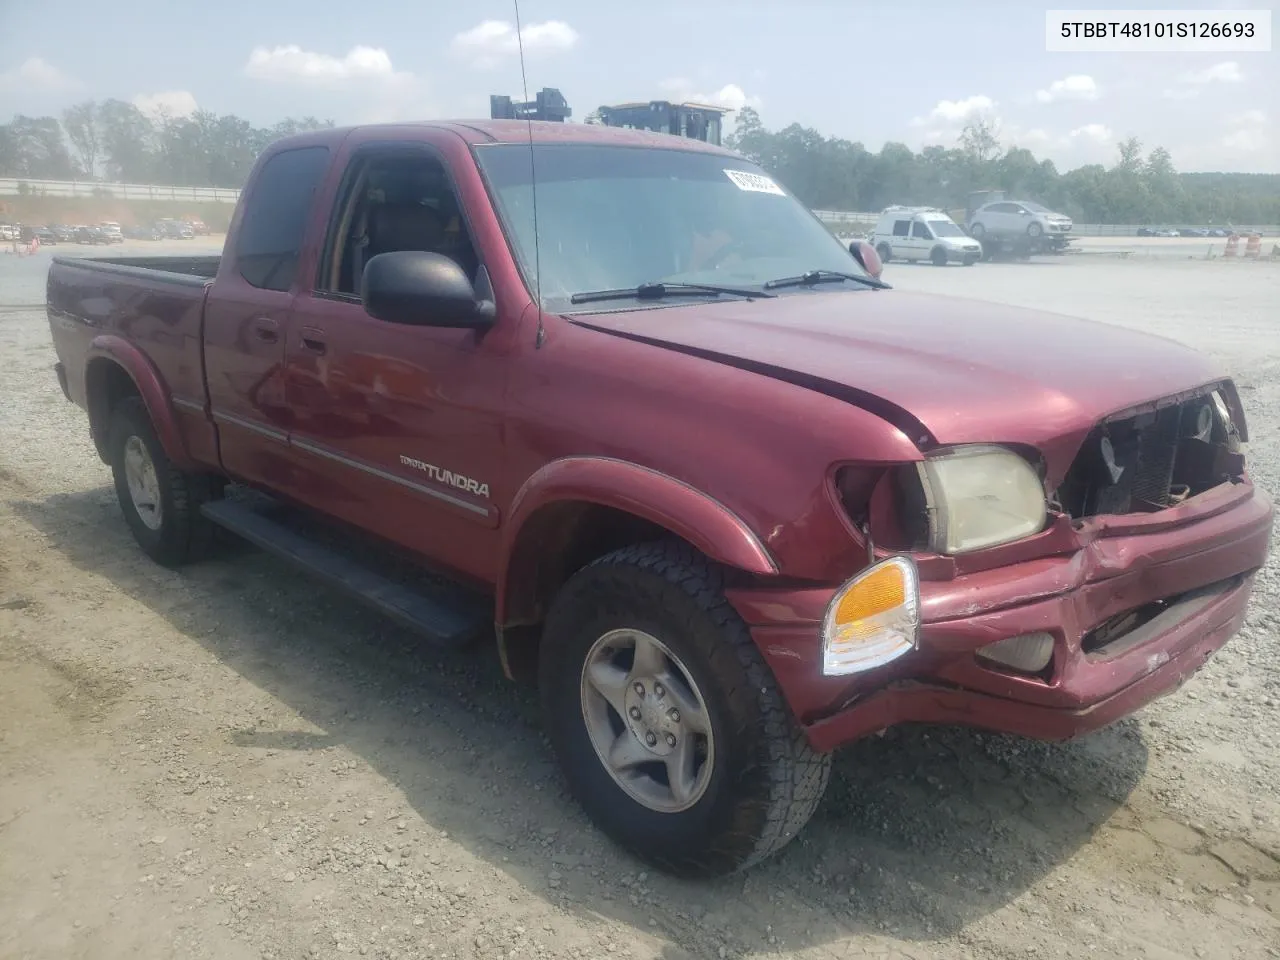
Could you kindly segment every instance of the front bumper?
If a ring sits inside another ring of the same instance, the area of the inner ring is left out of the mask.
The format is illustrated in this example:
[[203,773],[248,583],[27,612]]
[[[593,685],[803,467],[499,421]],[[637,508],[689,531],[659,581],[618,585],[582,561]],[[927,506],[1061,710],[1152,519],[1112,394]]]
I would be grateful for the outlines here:
[[[850,678],[821,675],[820,623],[833,589],[732,591],[728,598],[741,613],[813,747],[825,751],[901,722],[956,723],[1047,740],[1067,739],[1105,726],[1178,687],[1241,627],[1253,585],[1253,575],[1266,559],[1273,522],[1273,506],[1263,493],[1247,483],[1208,493],[1184,504],[1183,523],[1141,529],[1113,517],[1085,521],[1075,552],[1038,558],[951,579],[921,582],[922,629],[919,649],[882,668]],[[1042,676],[1025,676],[976,657],[977,649],[1006,638],[1041,630],[1054,636],[1053,662]],[[1165,609],[1147,622],[1094,648],[1094,630],[1127,612],[1145,609],[1160,601],[1170,601]]]

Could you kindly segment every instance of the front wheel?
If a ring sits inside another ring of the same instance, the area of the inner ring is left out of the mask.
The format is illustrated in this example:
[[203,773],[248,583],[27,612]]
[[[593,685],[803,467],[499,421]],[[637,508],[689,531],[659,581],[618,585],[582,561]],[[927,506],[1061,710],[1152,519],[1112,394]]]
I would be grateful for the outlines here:
[[1041,237],[1043,233],[1043,227],[1038,223],[1033,222],[1028,226],[1027,231],[1029,237],[1035,239]]
[[933,265],[941,267],[945,267],[948,263],[948,256],[946,250],[940,247],[936,247],[932,252],[930,258]]
[[540,650],[540,690],[546,728],[573,795],[602,831],[639,858],[677,875],[708,877],[745,869],[783,848],[811,817],[826,789],[831,756],[814,752],[791,715],[747,628],[723,595],[723,574],[684,544],[652,543],[625,548],[600,558],[574,575],[557,596],[549,615]]

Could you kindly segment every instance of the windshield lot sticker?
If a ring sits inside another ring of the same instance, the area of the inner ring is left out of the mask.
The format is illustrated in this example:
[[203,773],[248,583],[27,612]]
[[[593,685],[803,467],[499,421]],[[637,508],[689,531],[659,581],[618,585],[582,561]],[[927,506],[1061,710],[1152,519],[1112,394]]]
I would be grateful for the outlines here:
[[785,192],[769,177],[759,174],[730,169],[724,169],[725,173],[730,180],[743,191],[756,192],[785,196]]

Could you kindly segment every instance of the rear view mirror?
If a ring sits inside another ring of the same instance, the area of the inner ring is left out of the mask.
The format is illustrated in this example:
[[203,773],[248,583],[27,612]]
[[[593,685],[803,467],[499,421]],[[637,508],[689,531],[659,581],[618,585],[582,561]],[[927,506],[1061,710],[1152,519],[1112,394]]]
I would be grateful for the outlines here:
[[873,279],[879,279],[883,271],[883,264],[879,255],[874,246],[866,240],[856,239],[849,244],[849,250],[852,255]]
[[465,328],[482,328],[491,325],[495,315],[495,304],[489,300],[479,300],[471,281],[458,263],[445,255],[421,251],[397,251],[377,255],[370,259],[364,269],[361,282],[361,294],[366,312],[384,322],[410,325]]

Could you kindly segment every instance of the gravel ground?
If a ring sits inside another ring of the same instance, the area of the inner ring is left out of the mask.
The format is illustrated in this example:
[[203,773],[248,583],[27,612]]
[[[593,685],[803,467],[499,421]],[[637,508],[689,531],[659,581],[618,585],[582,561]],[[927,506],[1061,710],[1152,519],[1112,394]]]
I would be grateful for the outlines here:
[[[175,574],[148,563],[130,541],[79,412],[60,397],[44,313],[11,305],[40,302],[49,250],[32,258],[0,257],[0,782],[0,955],[6,958],[603,957],[1081,958],[1280,957],[1280,668],[1276,645],[1280,592],[1275,562],[1262,573],[1246,629],[1182,690],[1131,719],[1076,743],[1054,746],[948,728],[903,728],[841,752],[828,798],[802,838],[765,866],[735,879],[694,885],[647,873],[600,838],[566,797],[539,728],[532,694],[506,685],[489,648],[444,660],[395,628],[258,552],[229,544],[212,560]],[[1171,336],[1221,357],[1237,375],[1250,417],[1252,470],[1262,486],[1280,490],[1280,267],[1269,264],[1082,257],[950,269],[890,265],[885,277],[897,286],[1054,309]]]

